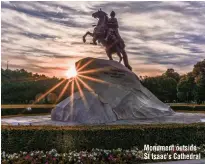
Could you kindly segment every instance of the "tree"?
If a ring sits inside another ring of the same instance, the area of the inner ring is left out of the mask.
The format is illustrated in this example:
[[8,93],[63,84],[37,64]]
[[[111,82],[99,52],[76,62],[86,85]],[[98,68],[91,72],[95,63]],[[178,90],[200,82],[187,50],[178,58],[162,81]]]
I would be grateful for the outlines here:
[[[1,85],[2,103],[5,104],[21,104],[28,103],[32,100],[35,100],[36,95],[39,93],[44,93],[54,86],[58,83],[59,83],[59,79],[55,78],[56,79],[46,77],[45,75],[33,74],[23,69],[19,70],[5,70],[1,69],[2,75],[1,73],[2,81]],[[62,88],[61,87],[61,91],[58,87],[55,91],[59,94],[61,92]],[[45,101],[41,100],[41,104]]]
[[203,61],[199,62],[198,61],[196,65],[194,65],[193,71],[193,75],[196,77],[200,75],[205,76],[205,58]]
[[174,69],[170,68],[171,69],[167,69],[167,70],[163,75],[163,76],[172,78],[176,80],[176,82],[178,82],[180,78],[180,76],[176,71],[175,73]]
[[145,78],[142,82],[145,87],[147,88],[156,96],[162,101],[167,102],[172,102],[177,99],[177,89],[176,91],[177,84],[176,80],[172,78],[164,76],[158,76],[156,77],[149,77]]
[[194,97],[197,102],[198,103],[202,103],[200,102],[205,101],[205,58],[203,61],[199,62],[195,65],[194,66],[193,70],[193,74],[195,77],[195,81],[196,85]]
[[199,103],[199,104],[203,102],[204,100],[205,102],[205,75],[201,73],[195,78],[196,86],[194,94],[194,97],[197,103]]
[[187,74],[182,76],[180,79],[180,80],[177,85],[177,96],[179,100],[183,102],[186,101],[188,102],[194,99],[194,95],[195,83],[195,79],[192,72],[191,72]]

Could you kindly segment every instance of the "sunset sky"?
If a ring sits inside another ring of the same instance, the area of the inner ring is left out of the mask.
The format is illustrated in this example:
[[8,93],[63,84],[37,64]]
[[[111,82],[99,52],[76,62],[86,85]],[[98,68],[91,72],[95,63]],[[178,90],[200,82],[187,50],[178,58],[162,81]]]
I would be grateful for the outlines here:
[[1,2],[1,51],[2,67],[6,68],[7,61],[9,61],[9,69],[19,69],[23,68],[29,71],[35,72],[51,76],[64,77],[68,69],[78,60],[85,57],[91,57],[107,59],[105,51],[101,45],[95,46],[89,44],[92,38],[88,37],[88,44],[83,44],[82,37],[86,31],[93,31],[92,24],[96,24],[97,20],[92,17],[92,13],[96,11],[100,8],[109,14],[114,9],[120,26],[119,31],[126,44],[126,49],[133,71],[138,75],[143,75],[153,76],[162,74],[168,68],[173,68],[181,74],[186,73],[192,70],[193,65],[205,58],[205,2],[124,2],[69,2],[63,1],[59,2],[55,1],[47,2],[5,2]]

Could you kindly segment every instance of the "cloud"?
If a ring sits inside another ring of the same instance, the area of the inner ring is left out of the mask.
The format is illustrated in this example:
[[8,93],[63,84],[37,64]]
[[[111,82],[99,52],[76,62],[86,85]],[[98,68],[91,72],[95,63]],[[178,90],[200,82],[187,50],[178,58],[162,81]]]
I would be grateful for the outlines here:
[[204,59],[205,53],[205,24],[201,21],[205,19],[205,2],[179,2],[175,1],[171,2],[86,2],[74,2],[54,1],[48,2],[44,1],[38,2],[14,2],[2,1],[1,5],[2,25],[1,38],[2,48],[2,66],[5,67],[8,60],[11,69],[21,68],[40,73],[44,73],[49,76],[64,76],[66,70],[78,60],[86,56],[107,59],[107,56],[103,47],[99,45],[95,46],[88,44],[92,41],[92,37],[87,37],[87,44],[82,43],[82,37],[86,31],[93,32],[92,24],[96,24],[97,20],[92,17],[92,13],[96,11],[100,8],[109,14],[110,11],[114,10],[118,19],[120,33],[126,44],[126,50],[132,66],[136,73],[142,75],[159,75],[168,68],[172,67],[180,73],[184,73],[189,72],[198,61]]

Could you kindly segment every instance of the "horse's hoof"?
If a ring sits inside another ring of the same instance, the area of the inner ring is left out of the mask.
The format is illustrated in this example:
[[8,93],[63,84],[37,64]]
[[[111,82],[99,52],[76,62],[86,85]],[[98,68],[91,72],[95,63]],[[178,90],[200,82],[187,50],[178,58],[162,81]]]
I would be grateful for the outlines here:
[[126,66],[128,69],[132,71],[132,67],[128,65],[129,66]]
[[89,44],[96,45],[98,44],[96,43],[92,43],[92,42]]
[[83,42],[85,43],[86,41],[87,40],[83,38]]

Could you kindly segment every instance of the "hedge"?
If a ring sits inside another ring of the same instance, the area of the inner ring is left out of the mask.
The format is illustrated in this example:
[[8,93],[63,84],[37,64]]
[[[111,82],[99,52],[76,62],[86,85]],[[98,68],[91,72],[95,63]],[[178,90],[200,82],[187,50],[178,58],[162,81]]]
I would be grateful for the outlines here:
[[188,145],[193,144],[198,146],[205,143],[205,123],[196,123],[194,124],[166,124],[144,125],[127,125],[119,126],[121,125],[103,126],[63,126],[59,127],[55,126],[12,126],[6,125],[2,126],[1,136],[2,142],[2,151],[5,151],[9,153],[23,151],[42,150],[46,151],[54,148],[61,152],[66,152],[69,150],[88,150],[93,148],[108,149],[114,149],[119,148],[128,149],[134,146],[138,146],[141,150],[145,144],[156,145],[154,144],[163,145],[173,145],[171,144]]
[[47,113],[50,114],[52,109],[53,108],[33,108],[33,109],[29,111],[26,109],[1,109],[1,114],[2,116],[11,115],[26,114],[24,115],[31,114],[43,114]]

